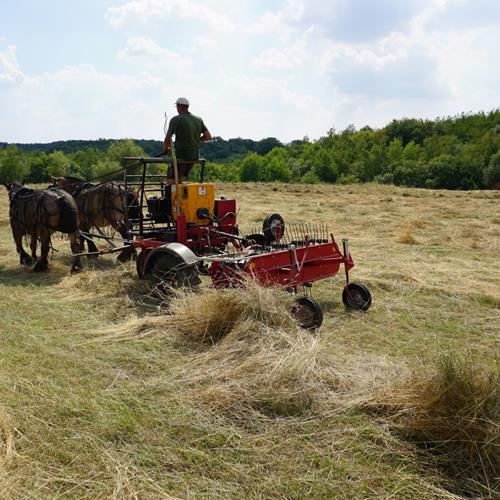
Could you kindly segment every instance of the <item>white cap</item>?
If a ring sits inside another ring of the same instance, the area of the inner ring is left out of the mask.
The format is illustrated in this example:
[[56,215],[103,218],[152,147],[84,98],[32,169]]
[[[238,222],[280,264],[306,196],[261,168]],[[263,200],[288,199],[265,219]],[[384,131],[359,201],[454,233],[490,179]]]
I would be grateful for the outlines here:
[[188,99],[184,97],[179,97],[176,102],[177,105],[182,105],[189,106],[189,104],[190,104]]

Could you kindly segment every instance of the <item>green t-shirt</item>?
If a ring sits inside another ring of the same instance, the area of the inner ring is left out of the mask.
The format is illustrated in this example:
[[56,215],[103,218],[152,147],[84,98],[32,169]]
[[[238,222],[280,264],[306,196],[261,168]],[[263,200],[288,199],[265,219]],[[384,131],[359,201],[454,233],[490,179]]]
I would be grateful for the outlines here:
[[173,117],[170,122],[167,133],[171,135],[175,135],[176,158],[191,161],[199,160],[199,154],[201,143],[200,137],[207,129],[201,118],[188,112],[185,112]]

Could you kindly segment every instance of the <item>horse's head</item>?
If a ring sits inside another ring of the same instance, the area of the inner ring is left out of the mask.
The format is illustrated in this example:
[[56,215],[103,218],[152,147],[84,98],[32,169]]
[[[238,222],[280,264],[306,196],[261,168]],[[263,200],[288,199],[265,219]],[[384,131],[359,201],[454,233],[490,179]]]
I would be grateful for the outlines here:
[[11,183],[4,183],[4,185],[8,192],[10,202],[22,189],[26,189],[25,187],[25,183],[23,182],[19,182],[15,181]]
[[53,183],[50,187],[60,188],[70,193],[71,193],[81,185],[85,181],[79,178],[67,176],[55,177],[51,176]]
[[51,176],[52,184],[47,188],[63,188],[66,183],[65,178],[66,177],[57,177]]

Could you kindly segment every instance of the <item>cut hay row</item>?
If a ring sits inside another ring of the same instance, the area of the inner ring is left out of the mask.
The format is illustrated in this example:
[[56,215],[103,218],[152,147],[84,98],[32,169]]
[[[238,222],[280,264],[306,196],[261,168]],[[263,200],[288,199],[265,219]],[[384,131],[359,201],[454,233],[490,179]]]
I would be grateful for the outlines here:
[[444,484],[464,492],[478,492],[487,495],[498,488],[497,472],[500,465],[500,430],[498,409],[500,404],[500,378],[497,361],[462,357],[441,359],[434,365],[416,366],[412,369],[392,364],[381,358],[376,366],[367,367],[374,360],[344,359],[340,361],[328,353],[320,335],[306,332],[299,328],[290,314],[291,296],[279,290],[262,288],[248,281],[244,289],[204,290],[198,293],[178,291],[173,292],[166,313],[159,316],[132,319],[115,329],[113,336],[105,335],[104,340],[136,340],[151,336],[162,338],[172,343],[186,355],[185,363],[174,373],[182,397],[194,402],[199,411],[220,415],[242,425],[254,424],[262,419],[293,418],[296,426],[303,420],[319,420],[340,412],[366,413],[410,445],[410,450],[431,468],[436,467],[445,477]]

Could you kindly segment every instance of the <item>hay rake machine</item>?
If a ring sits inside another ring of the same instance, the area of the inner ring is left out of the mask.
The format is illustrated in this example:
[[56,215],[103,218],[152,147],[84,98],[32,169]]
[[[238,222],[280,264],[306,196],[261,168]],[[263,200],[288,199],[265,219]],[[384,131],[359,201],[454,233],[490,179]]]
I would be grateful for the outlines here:
[[[129,157],[124,159],[125,187],[137,189],[139,206],[128,211],[129,239],[138,251],[137,270],[139,277],[149,280],[156,285],[175,287],[196,287],[200,282],[200,275],[209,275],[214,287],[239,287],[250,277],[266,287],[279,286],[297,294],[293,311],[300,325],[308,329],[319,328],[323,319],[323,312],[320,304],[308,294],[302,295],[303,291],[309,291],[315,281],[335,276],[343,264],[346,283],[341,296],[346,307],[366,311],[371,305],[371,295],[365,284],[349,282],[349,270],[354,266],[347,239],[342,239],[342,250],[324,223],[287,225],[279,214],[270,214],[263,222],[262,229],[241,237],[237,224],[236,200],[222,198],[215,199],[213,183],[204,182],[205,161],[182,163],[199,164],[200,182],[179,182],[178,163],[175,159]],[[166,184],[165,176],[154,172],[153,165],[168,163],[175,173],[175,184]]]

